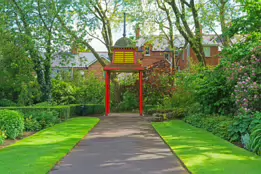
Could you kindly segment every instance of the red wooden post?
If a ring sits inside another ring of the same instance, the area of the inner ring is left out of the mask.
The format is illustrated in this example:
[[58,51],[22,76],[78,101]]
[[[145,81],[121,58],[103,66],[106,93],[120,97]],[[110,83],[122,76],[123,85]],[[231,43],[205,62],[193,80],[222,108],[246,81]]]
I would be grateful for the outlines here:
[[108,114],[110,114],[110,73],[108,70]]
[[108,116],[109,112],[109,73],[110,72],[106,71],[106,76],[105,80],[106,86],[106,91],[105,106],[105,115]]
[[140,85],[140,116],[143,116],[143,72],[141,71],[139,71],[139,75]]

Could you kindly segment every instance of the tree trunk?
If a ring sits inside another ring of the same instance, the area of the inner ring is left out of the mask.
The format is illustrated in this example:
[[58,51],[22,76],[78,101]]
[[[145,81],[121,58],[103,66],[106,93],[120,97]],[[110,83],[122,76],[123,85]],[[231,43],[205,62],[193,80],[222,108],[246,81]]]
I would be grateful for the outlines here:
[[227,0],[220,0],[220,15],[219,13],[220,19],[221,27],[223,43],[224,46],[228,46],[229,44],[228,45],[229,41],[229,38],[226,33],[227,29],[225,19],[226,6]]

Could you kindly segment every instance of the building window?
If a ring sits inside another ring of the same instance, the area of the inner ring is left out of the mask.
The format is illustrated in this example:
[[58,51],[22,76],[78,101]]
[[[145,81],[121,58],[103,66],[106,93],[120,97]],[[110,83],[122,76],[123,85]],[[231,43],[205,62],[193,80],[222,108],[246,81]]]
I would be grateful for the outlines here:
[[204,50],[205,57],[211,57],[211,54],[210,47],[205,47],[203,48]]
[[145,47],[145,56],[150,56],[150,47],[148,46],[149,47]]

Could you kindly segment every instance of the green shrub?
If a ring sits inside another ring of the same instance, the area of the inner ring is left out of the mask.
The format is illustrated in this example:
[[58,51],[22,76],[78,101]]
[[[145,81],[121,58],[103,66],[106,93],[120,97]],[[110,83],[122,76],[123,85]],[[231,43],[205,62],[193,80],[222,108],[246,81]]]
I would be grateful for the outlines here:
[[90,105],[86,105],[84,106],[90,107],[90,106],[94,107],[93,110],[93,114],[100,114],[104,113],[105,109],[105,106],[101,104],[96,104],[92,105],[88,104]]
[[[36,130],[46,129],[44,128],[50,127],[60,122],[62,120],[59,117],[59,113],[56,111],[47,111],[49,110],[43,111],[44,110],[40,111],[34,111],[28,112],[25,114],[25,118],[29,124],[26,126],[28,126],[27,129],[30,130],[30,129],[34,131]],[[39,124],[36,124],[33,128],[31,124],[34,122],[36,122]]]
[[149,110],[158,108],[160,106],[156,105],[145,105],[144,108],[144,113],[148,114]]
[[26,118],[25,119],[24,121],[25,131],[31,131],[33,132],[41,130],[41,126],[40,123],[35,119],[31,117],[33,116],[30,116]]
[[253,131],[251,131],[256,125],[261,124],[261,116],[260,112],[257,112],[253,115],[241,115],[234,117],[233,123],[230,127],[229,129],[230,141],[234,142],[238,142],[241,141],[241,137],[246,134],[249,133],[249,134]]
[[58,103],[59,104],[72,104],[76,102],[76,97],[75,99],[76,91],[76,87],[72,84],[71,83],[60,80],[54,80],[52,81],[53,87],[52,94],[54,102]]
[[7,138],[14,139],[23,134],[24,126],[24,119],[22,115],[18,112],[9,110],[0,110],[0,130],[4,131],[6,134]]
[[1,99],[0,102],[0,107],[14,106],[18,105],[14,102],[10,100],[5,99]]
[[250,140],[249,145],[250,150],[254,152],[259,155],[261,155],[261,124],[257,124],[259,125],[256,125],[256,127],[254,127],[253,131],[250,136]]
[[168,119],[172,119],[176,118],[178,119],[182,118],[186,116],[188,110],[185,108],[156,108],[158,109],[153,108],[151,109],[149,109],[148,112],[149,115],[153,115],[155,113],[167,114],[168,115]]
[[232,125],[233,121],[233,120],[231,117],[223,116],[210,115],[204,116],[200,114],[196,114],[194,115],[186,116],[184,119],[185,122],[190,124],[196,127],[205,129],[206,130],[224,139],[229,140],[230,138],[228,131],[229,127]]
[[4,144],[4,142],[6,138],[5,132],[0,130],[0,145]]
[[120,104],[119,102],[118,109],[120,111],[132,111],[133,109],[137,109],[138,107],[138,103],[139,105],[136,94],[132,93],[134,92],[127,91],[125,92],[124,92],[123,96],[123,100]]
[[66,105],[62,106],[36,106],[20,107],[4,107],[0,108],[0,110],[3,109],[15,110],[20,112],[26,115],[28,113],[30,113],[34,111],[36,112],[47,111],[57,111],[59,114],[59,118],[63,121],[68,119],[69,117],[70,119],[70,107],[69,105]]
[[39,106],[19,107],[0,107],[0,110],[3,109],[15,110],[20,112],[24,114],[25,115],[27,115],[33,112],[51,111],[55,111],[59,113],[58,114],[60,121],[63,121],[68,119],[73,116],[83,116],[97,114],[103,114],[105,110],[105,105],[103,104],[71,104],[73,105],[54,106]]

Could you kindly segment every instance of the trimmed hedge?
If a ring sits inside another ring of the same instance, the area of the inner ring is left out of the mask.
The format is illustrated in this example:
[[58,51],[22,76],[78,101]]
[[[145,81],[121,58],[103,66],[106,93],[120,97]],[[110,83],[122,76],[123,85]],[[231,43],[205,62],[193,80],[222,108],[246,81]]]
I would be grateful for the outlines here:
[[14,102],[10,100],[6,99],[0,99],[0,107],[5,107],[12,106],[16,106],[18,105]]
[[97,114],[103,114],[105,110],[105,106],[101,104],[87,104],[83,105],[79,104],[72,104],[74,105],[70,105],[70,110],[71,108],[70,115],[73,116],[83,116]]
[[70,106],[68,105],[69,106],[65,105],[67,106],[35,106],[19,107],[1,107],[0,110],[2,109],[15,110],[20,112],[26,115],[29,113],[33,112],[50,111],[55,111],[59,113],[59,118],[62,120],[68,120],[66,119],[70,118]]
[[24,120],[23,115],[16,111],[6,110],[0,110],[0,130],[4,132],[7,137],[8,138],[12,139],[16,139],[17,137],[22,135],[23,134],[24,126]]
[[96,114],[100,114],[104,113],[105,109],[105,106],[101,104],[87,104],[83,105],[79,104],[75,104],[71,105],[55,106],[36,106],[18,107],[0,107],[0,111],[2,109],[15,110],[20,112],[24,114],[25,115],[27,115],[27,113],[35,112],[48,111],[54,111],[58,112],[59,116],[59,117],[61,120],[62,121],[66,120],[71,117],[76,116],[83,116]]
[[230,126],[233,124],[233,119],[232,117],[224,116],[208,115],[204,116],[204,115],[197,114],[195,115],[186,116],[184,119],[185,122],[190,124],[196,127],[205,129],[206,130],[226,140],[229,140],[230,138],[229,131],[228,131]]

